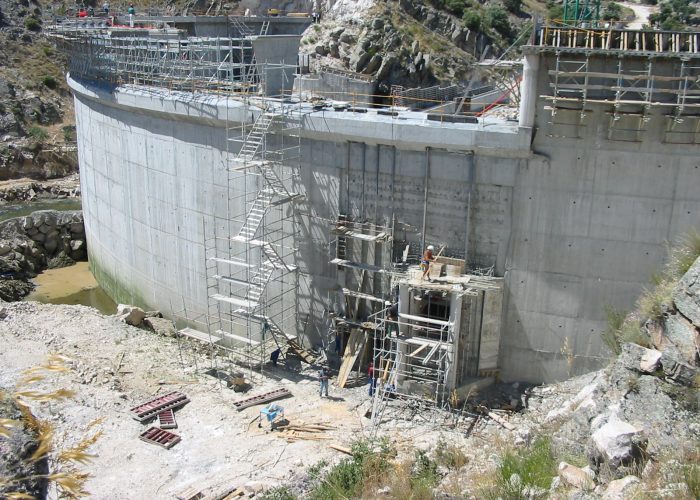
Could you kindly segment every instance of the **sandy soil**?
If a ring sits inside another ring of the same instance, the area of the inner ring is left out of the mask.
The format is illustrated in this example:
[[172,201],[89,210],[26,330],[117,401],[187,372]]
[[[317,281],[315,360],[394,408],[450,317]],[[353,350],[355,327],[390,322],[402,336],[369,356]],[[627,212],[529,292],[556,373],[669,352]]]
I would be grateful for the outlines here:
[[[82,306],[57,306],[27,302],[7,304],[8,317],[0,323],[0,386],[12,387],[22,370],[40,364],[48,353],[60,353],[73,359],[74,372],[57,376],[43,387],[70,388],[78,393],[73,400],[62,404],[38,405],[34,408],[38,416],[49,419],[64,436],[66,445],[76,442],[89,422],[102,416],[105,420],[99,427],[104,434],[91,450],[98,458],[83,468],[94,476],[87,484],[93,498],[130,498],[135,499],[172,498],[173,494],[191,485],[201,488],[212,486],[223,488],[254,482],[268,487],[323,459],[338,459],[339,452],[327,448],[330,442],[346,444],[360,436],[369,421],[358,416],[358,405],[365,400],[363,387],[343,392],[342,396],[331,391],[332,399],[319,399],[314,372],[299,374],[279,369],[265,377],[254,377],[249,396],[279,387],[288,387],[294,396],[281,402],[291,422],[330,422],[339,430],[327,432],[332,441],[302,441],[287,443],[278,432],[273,433],[249,424],[259,412],[259,406],[236,412],[231,403],[244,397],[221,385],[214,377],[196,374],[195,366],[209,368],[209,361],[185,348],[181,364],[177,341],[155,335],[121,323],[115,318],[102,316],[93,309]],[[191,402],[175,413],[182,442],[168,450],[140,441],[137,435],[147,427],[130,418],[129,409],[157,394],[179,389],[187,394]]]

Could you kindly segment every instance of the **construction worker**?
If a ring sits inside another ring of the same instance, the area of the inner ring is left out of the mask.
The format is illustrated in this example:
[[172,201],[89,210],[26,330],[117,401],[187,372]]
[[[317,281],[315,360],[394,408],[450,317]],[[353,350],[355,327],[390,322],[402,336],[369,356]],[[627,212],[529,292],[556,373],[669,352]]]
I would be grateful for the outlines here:
[[398,302],[396,302],[388,308],[387,314],[386,331],[389,336],[394,336],[398,335],[398,317],[399,311]]
[[376,379],[374,371],[374,366],[373,362],[370,362],[368,369],[368,381],[369,387],[368,392],[369,396],[373,396],[374,392],[375,392],[377,379]]
[[329,377],[328,370],[322,365],[319,371],[320,391],[320,397],[323,397],[325,391],[326,398],[328,396],[328,385]]
[[135,8],[133,4],[130,4],[129,9],[128,7],[127,13],[130,15],[135,15],[136,11],[135,12]]
[[278,361],[279,357],[281,353],[281,352],[280,348],[275,349],[270,355],[270,359],[274,367],[275,366],[276,368]]
[[423,255],[420,266],[423,271],[422,277],[421,278],[421,282],[428,274],[430,269],[430,265],[434,258],[433,254],[434,250],[434,246],[429,245]]

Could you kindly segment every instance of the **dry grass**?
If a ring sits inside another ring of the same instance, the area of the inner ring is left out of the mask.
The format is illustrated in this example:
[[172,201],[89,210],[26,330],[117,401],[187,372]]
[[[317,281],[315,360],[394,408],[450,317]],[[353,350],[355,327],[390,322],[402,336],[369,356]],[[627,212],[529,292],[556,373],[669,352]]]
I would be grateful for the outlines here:
[[[50,355],[43,364],[24,371],[17,382],[14,392],[10,395],[22,415],[22,420],[0,419],[0,438],[10,438],[14,430],[25,426],[35,433],[38,446],[29,459],[30,462],[48,461],[49,473],[27,477],[18,477],[0,478],[0,486],[6,487],[28,480],[45,479],[49,485],[56,488],[56,495],[60,498],[75,498],[84,497],[89,494],[84,487],[89,475],[77,469],[77,464],[87,464],[94,456],[88,453],[87,449],[99,439],[101,432],[97,431],[90,435],[86,434],[93,428],[102,422],[101,418],[92,422],[82,432],[85,437],[75,445],[67,448],[61,445],[55,434],[55,429],[51,423],[43,420],[37,419],[31,410],[30,405],[62,401],[74,397],[74,392],[63,389],[45,391],[36,389],[35,385],[41,382],[52,383],[48,378],[52,375],[69,372],[69,359],[60,355]],[[5,496],[12,499],[33,498],[23,492],[10,492]]]

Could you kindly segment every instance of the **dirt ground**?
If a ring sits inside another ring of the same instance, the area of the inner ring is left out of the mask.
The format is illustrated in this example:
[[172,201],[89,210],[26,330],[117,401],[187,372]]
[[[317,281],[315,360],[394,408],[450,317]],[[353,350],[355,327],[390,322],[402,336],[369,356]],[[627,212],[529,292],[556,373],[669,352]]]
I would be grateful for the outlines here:
[[[60,353],[72,359],[74,371],[54,377],[41,388],[66,388],[76,392],[75,399],[59,404],[41,404],[34,407],[37,416],[52,421],[60,435],[65,434],[65,446],[77,442],[90,422],[98,418],[105,418],[98,428],[104,433],[90,451],[98,456],[82,469],[93,475],[86,486],[93,498],[173,498],[174,494],[190,486],[215,489],[246,485],[254,489],[271,486],[323,459],[334,460],[341,454],[327,447],[330,442],[347,445],[362,434],[369,420],[359,417],[359,406],[367,399],[363,388],[343,391],[342,396],[331,386],[331,398],[320,400],[313,370],[300,374],[279,368],[264,377],[257,376],[250,380],[252,387],[245,396],[228,389],[214,377],[196,373],[195,364],[201,369],[210,367],[209,360],[183,347],[183,363],[176,339],[165,338],[121,323],[114,317],[104,317],[95,310],[84,306],[59,306],[28,302],[7,304],[8,316],[0,324],[0,387],[12,388],[22,370],[41,364],[49,353]],[[251,422],[259,413],[260,406],[237,412],[231,404],[235,401],[280,387],[287,387],[294,396],[280,402],[291,422],[327,422],[338,428],[327,433],[329,440],[287,442],[278,431],[271,433]],[[129,416],[129,409],[154,396],[174,390],[183,391],[192,401],[175,414],[182,441],[169,450],[138,440],[138,434],[147,428]]]

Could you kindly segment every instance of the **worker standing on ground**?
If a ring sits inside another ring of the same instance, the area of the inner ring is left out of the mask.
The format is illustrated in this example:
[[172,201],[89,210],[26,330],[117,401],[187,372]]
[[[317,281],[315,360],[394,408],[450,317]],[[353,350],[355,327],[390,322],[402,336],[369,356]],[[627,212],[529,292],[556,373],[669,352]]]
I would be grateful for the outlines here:
[[369,387],[368,392],[369,396],[373,396],[374,392],[376,388],[376,378],[374,372],[374,367],[373,362],[370,362],[368,369],[368,381]]
[[323,397],[325,390],[325,396],[328,397],[328,385],[329,377],[328,372],[326,368],[322,366],[319,371],[320,391],[320,397]]
[[430,281],[429,272],[431,263],[434,259],[433,252],[435,246],[429,245],[423,255],[421,262],[421,269],[423,269],[423,273],[421,278],[421,282],[428,274],[428,278]]
[[279,357],[281,353],[281,352],[280,348],[275,349],[270,355],[270,359],[274,367],[275,366],[276,368],[278,361]]

